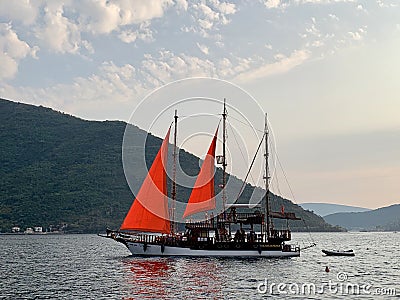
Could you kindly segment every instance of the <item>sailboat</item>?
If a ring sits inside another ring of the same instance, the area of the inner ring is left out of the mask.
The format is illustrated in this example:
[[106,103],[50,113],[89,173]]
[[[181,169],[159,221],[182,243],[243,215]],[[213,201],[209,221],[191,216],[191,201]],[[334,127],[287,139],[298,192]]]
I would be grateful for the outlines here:
[[[223,128],[222,133],[222,155],[216,157],[215,153],[218,133],[218,128],[215,132],[183,214],[185,220],[185,232],[178,232],[175,217],[175,206],[170,210],[168,206],[167,175],[166,170],[171,126],[169,129],[141,187],[119,230],[114,231],[107,229],[106,237],[111,238],[125,245],[134,256],[190,256],[221,257],[295,257],[300,256],[300,248],[286,243],[291,240],[291,232],[289,228],[279,230],[274,228],[273,219],[300,220],[294,213],[282,211],[276,212],[271,210],[269,195],[268,150],[268,130],[266,117],[264,134],[259,144],[265,141],[265,194],[263,199],[264,205],[252,206],[244,204],[227,204],[226,183],[226,122],[227,114],[225,99],[222,117]],[[212,210],[216,208],[214,171],[216,162],[222,165],[222,211],[215,215],[211,214],[204,220],[194,221],[189,217],[195,214]],[[171,197],[173,207],[176,200],[175,172],[173,172]],[[174,170],[176,161],[176,150],[177,114],[175,110],[174,160]],[[240,212],[243,207],[255,210],[248,212]],[[233,228],[237,228],[236,233],[231,232]]]

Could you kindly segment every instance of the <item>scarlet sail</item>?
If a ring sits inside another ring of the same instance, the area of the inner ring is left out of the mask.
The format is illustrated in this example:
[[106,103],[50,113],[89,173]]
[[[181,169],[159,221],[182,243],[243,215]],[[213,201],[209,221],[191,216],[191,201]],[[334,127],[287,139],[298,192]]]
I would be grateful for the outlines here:
[[150,232],[156,232],[170,234],[170,224],[168,210],[167,183],[166,170],[169,138],[170,134],[170,129],[169,129],[160,149],[136,197],[119,230],[126,230]]
[[197,178],[193,189],[184,213],[182,218],[185,218],[190,215],[200,212],[214,209],[216,205],[215,201],[214,184],[214,173],[215,153],[218,128],[217,128],[216,132],[208,151]]

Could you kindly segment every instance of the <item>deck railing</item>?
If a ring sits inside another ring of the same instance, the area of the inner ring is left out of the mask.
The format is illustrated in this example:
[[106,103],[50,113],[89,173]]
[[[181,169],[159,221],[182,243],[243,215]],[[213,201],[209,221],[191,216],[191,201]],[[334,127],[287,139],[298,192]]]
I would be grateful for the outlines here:
[[270,232],[270,236],[273,238],[278,238],[286,240],[291,240],[291,231],[289,230],[278,230],[272,229]]
[[212,220],[198,221],[192,221],[190,220],[185,223],[185,227],[190,228],[198,228],[211,229],[215,228],[215,224],[214,219],[210,219]]
[[217,221],[219,222],[230,223],[237,223],[242,222],[242,223],[246,222],[256,224],[261,224],[264,218],[264,215],[260,213],[245,213],[229,212],[225,212],[221,214],[220,213],[217,217]]

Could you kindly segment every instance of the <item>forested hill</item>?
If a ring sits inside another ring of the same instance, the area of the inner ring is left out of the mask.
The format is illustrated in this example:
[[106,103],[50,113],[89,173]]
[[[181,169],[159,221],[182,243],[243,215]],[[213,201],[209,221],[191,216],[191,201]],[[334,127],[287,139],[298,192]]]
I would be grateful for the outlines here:
[[[121,146],[126,123],[119,121],[87,121],[47,108],[24,104],[0,99],[0,231],[9,232],[13,226],[19,226],[23,230],[27,227],[40,226],[44,228],[64,226],[67,232],[103,232],[106,227],[115,228],[119,227],[134,198],[126,182],[121,160]],[[293,211],[305,219],[311,231],[335,231],[339,229],[328,224],[320,217],[292,203],[288,200],[273,196],[272,207],[278,210],[283,203],[286,211]],[[180,149],[179,160],[188,174],[196,174],[199,170],[198,158]],[[149,135],[147,139],[146,160],[151,163],[161,142],[159,138]],[[181,187],[178,191],[181,199],[188,199],[190,190]],[[303,222],[292,223],[292,230],[305,230]],[[138,186],[146,174],[135,174]],[[139,136],[146,136],[147,133],[133,126]],[[252,191],[253,187],[247,185],[244,197]],[[240,187],[241,183],[237,178],[232,178]],[[223,173],[218,169],[217,178]],[[262,194],[261,190],[257,189],[258,193]]]
[[395,231],[400,230],[400,204],[396,204],[385,207],[380,208],[373,210],[363,212],[359,212],[337,213],[331,214],[324,217],[327,221],[337,225],[341,226],[350,230],[367,230],[374,231],[372,230],[385,231]]

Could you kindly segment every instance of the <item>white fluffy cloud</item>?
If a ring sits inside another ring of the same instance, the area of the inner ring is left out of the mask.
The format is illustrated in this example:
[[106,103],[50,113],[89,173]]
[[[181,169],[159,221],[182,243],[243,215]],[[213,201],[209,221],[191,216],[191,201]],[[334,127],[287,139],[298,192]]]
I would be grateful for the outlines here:
[[93,48],[88,40],[82,40],[82,34],[105,35],[115,31],[120,39],[125,42],[132,42],[138,39],[148,41],[153,40],[153,34],[149,26],[151,19],[162,17],[167,9],[175,5],[180,9],[187,9],[187,4],[184,0],[180,0],[175,3],[171,0],[116,0],[112,1],[102,0],[72,0],[64,1],[54,0],[50,1],[38,0],[33,2],[27,1],[0,1],[0,16],[11,21],[20,23],[26,27],[26,32],[33,31],[34,35],[45,48],[57,53],[80,53],[80,49],[85,49],[92,53]]
[[176,5],[178,9],[185,11],[187,11],[188,7],[188,2],[185,0],[175,0]]
[[132,43],[136,41],[137,40],[141,40],[147,42],[154,41],[153,32],[149,27],[150,23],[149,22],[145,22],[141,24],[140,24],[139,28],[136,30],[129,29],[123,30],[120,32],[118,36],[123,42],[128,43]]
[[49,5],[44,8],[43,24],[36,27],[35,32],[36,37],[48,48],[53,51],[61,53],[77,53],[82,43],[79,27],[64,16],[64,9],[63,4],[55,2],[50,2]]
[[38,7],[40,3],[37,3],[37,1],[0,1],[0,16],[5,16],[11,20],[15,20],[27,25],[33,24],[37,16],[38,12]]
[[35,58],[39,47],[33,47],[29,46],[25,41],[20,40],[16,32],[12,30],[11,24],[0,23],[0,79],[13,78],[17,72],[18,68],[18,62],[25,57],[30,56]]
[[196,33],[200,33],[202,36],[207,37],[209,36],[209,31],[221,25],[226,25],[230,22],[229,15],[235,14],[237,10],[234,3],[225,2],[217,0],[212,0],[208,1],[200,1],[191,5],[191,9],[193,16],[197,21],[197,24],[190,27],[185,27],[183,31],[192,31]]
[[87,77],[77,77],[69,84],[57,84],[52,86],[40,88],[26,87],[15,88],[10,85],[4,85],[0,86],[0,94],[7,94],[10,99],[27,101],[34,104],[40,104],[71,113],[82,113],[82,107],[85,112],[84,115],[89,116],[92,109],[100,106],[106,111],[111,111],[117,109],[119,105],[126,103],[132,103],[137,95],[142,95],[145,91],[141,83],[135,78],[137,73],[135,68],[129,64],[118,66],[111,61],[103,63],[95,73]]
[[10,78],[14,77],[17,72],[18,68],[18,64],[17,64],[16,60],[15,60],[7,55],[6,54],[0,53],[0,66],[1,64],[0,73],[0,79],[3,79]]
[[201,59],[197,57],[181,53],[182,54],[175,54],[170,51],[163,50],[165,51],[160,51],[157,57],[148,54],[146,55],[141,67],[140,74],[148,83],[152,84],[154,88],[171,81],[171,80],[189,77],[204,76],[215,76],[216,72],[216,68],[213,62],[207,59]]
[[[91,49],[92,47],[88,41],[82,41],[81,36],[84,33],[89,33],[93,35],[99,35],[108,34],[114,31],[119,32],[118,36],[123,42],[130,43],[138,39],[149,41],[153,39],[152,32],[149,28],[149,20],[163,16],[165,10],[174,3],[168,0],[160,1],[153,0],[141,1],[116,0],[111,2],[106,0],[96,1],[89,0],[77,1],[71,1],[69,2],[47,2],[44,7],[43,12],[41,17],[43,21],[41,25],[37,26],[35,30],[36,35],[50,50],[61,53],[79,53],[81,48]],[[138,29],[124,28],[128,25],[138,25]],[[79,6],[79,11],[74,8]]]
[[[175,4],[169,0],[141,0],[133,1],[125,0],[105,1],[107,0],[97,1],[85,0],[81,2],[80,7],[79,21],[83,27],[82,29],[93,33],[94,34],[103,34],[118,30],[122,27],[127,25],[140,24],[149,21],[153,19],[162,17],[167,9]],[[181,6],[183,4],[179,2]]]
[[[88,59],[81,64],[88,68],[81,73],[93,72],[103,61],[113,61],[118,65],[123,65],[128,62],[135,66],[137,80],[150,87],[179,78],[196,75],[218,76],[225,79],[249,80],[289,70],[294,66],[307,60],[309,56],[318,57],[337,49],[338,45],[343,47],[363,40],[366,35],[366,29],[361,22],[350,22],[347,15],[326,4],[338,2],[350,2],[354,0],[260,0],[255,3],[232,3],[227,0],[139,0],[135,1],[125,0],[36,0],[34,1],[19,1],[13,6],[10,1],[0,1],[0,20],[6,19],[13,24],[14,33],[20,43],[22,52],[29,50],[25,56],[16,56],[2,50],[1,56],[2,70],[2,78],[12,78],[16,74],[20,60],[27,56],[34,56],[37,48],[28,45],[39,45],[42,50],[40,54],[44,56],[49,52],[56,52],[61,59],[63,54],[79,54]],[[295,9],[305,3],[312,3],[316,5],[304,5],[304,13],[290,26],[283,25],[294,17],[281,10],[276,18],[268,9],[273,8],[284,8],[290,5]],[[357,3],[345,6],[355,12],[350,18],[361,16],[366,19],[366,14],[360,14]],[[248,9],[254,9],[254,20],[248,18]],[[3,32],[0,39],[9,41],[10,37]],[[82,75],[78,73],[68,78],[69,82]],[[242,27],[250,22],[261,27]],[[114,49],[121,49],[121,59]],[[318,4],[325,5],[320,14]],[[142,41],[155,44],[148,46]],[[85,65],[86,61],[90,61],[90,66]],[[285,52],[287,56],[277,55]],[[199,41],[199,33],[202,37]]]
[[285,6],[287,5],[280,0],[265,0],[264,3],[264,5],[268,8],[276,8],[284,6]]

